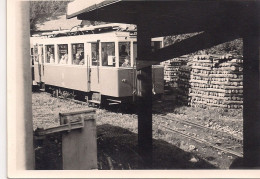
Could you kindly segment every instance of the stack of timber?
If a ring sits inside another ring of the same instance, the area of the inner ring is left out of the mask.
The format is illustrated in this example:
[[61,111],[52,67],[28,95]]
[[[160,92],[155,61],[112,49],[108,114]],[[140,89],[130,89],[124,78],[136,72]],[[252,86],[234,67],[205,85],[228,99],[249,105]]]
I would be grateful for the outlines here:
[[[180,93],[178,98],[181,104],[187,104],[191,106],[198,107],[209,107],[209,106],[235,109],[242,108],[243,106],[243,61],[241,56],[235,57],[231,55],[226,55],[221,57],[206,55],[202,55],[193,57],[190,74],[190,78],[184,75],[179,75],[179,87],[182,83],[182,88],[179,89]],[[189,89],[184,88],[184,86],[188,87]]]
[[178,76],[179,69],[182,65],[186,64],[186,57],[179,57],[181,58],[176,58],[168,60],[163,63],[164,67],[164,79],[166,83],[167,84],[172,87],[175,88],[179,87],[178,86],[178,82],[179,74]]
[[192,66],[191,68],[191,63],[187,63],[187,65],[184,65],[179,68],[178,79],[178,92],[176,97],[179,104],[184,105],[185,105],[189,104],[190,98],[189,93],[190,87],[191,89],[190,81]]

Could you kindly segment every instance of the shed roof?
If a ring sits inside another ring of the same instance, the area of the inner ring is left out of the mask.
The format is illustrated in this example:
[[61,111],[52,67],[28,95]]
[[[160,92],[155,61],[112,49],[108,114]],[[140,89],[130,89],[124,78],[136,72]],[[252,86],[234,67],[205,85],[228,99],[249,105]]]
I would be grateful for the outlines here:
[[201,0],[197,1],[189,0],[179,0],[157,1],[143,1],[137,0],[133,1],[121,0],[92,0],[88,1],[78,0],[68,4],[67,14],[67,18],[71,18],[77,16],[78,19],[98,20],[98,21],[136,24],[140,23],[140,15],[149,20],[146,24],[153,28],[151,29],[153,36],[161,36],[186,33],[206,31],[217,28],[221,28],[240,33],[244,27],[251,25],[250,22],[251,18],[256,15],[255,13],[259,8],[259,1],[245,0],[246,1],[226,0]]

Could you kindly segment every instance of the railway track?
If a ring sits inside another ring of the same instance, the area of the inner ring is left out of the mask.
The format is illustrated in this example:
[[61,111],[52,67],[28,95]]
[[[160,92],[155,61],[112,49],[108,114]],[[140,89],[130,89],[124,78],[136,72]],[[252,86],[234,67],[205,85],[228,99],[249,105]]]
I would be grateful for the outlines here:
[[[174,122],[185,125],[191,126],[208,131],[214,132],[215,133],[220,137],[225,137],[229,139],[240,144],[243,144],[243,139],[239,137],[231,135],[229,133],[222,131],[210,128],[197,123],[188,121],[181,119],[174,118],[174,116],[168,115],[166,116],[159,116],[165,121],[169,121]],[[183,132],[179,131],[178,129],[167,126],[157,122],[157,125],[161,128],[165,129],[170,132],[177,133],[177,134],[189,139],[190,139],[199,143],[204,144],[210,147],[217,149],[226,153],[230,153],[231,154],[239,157],[243,157],[243,154],[239,152],[228,149],[228,147],[224,148],[219,146],[214,143],[208,141],[204,139],[195,137]],[[87,103],[81,101],[68,99],[60,97],[61,99],[70,100],[74,102],[83,104],[87,105]],[[155,112],[159,113],[161,112],[157,111]]]
[[221,137],[226,137],[241,144],[243,144],[243,138],[229,134],[229,133],[219,130],[204,126],[200,124],[193,122],[185,120],[182,119],[182,120],[172,117],[174,116],[168,115],[171,118],[166,117],[162,117],[164,118],[171,121],[176,121],[176,122],[185,124],[196,127],[202,129],[206,130],[211,131],[218,135],[221,135]]
[[[227,149],[231,147],[222,147],[218,145],[214,142],[209,142],[208,140],[196,137],[191,135],[187,133],[181,132],[180,129],[176,128],[172,128],[170,124],[165,125],[161,123],[155,122],[159,129],[160,128],[166,129],[168,131],[173,133],[177,133],[179,135],[186,138],[208,146],[219,150],[239,157],[243,157],[243,154],[239,152]],[[241,138],[237,137],[234,136],[222,131],[217,131],[211,128],[203,126],[200,124],[199,124],[192,122],[178,119],[174,118],[174,120],[171,116],[171,118],[162,116],[159,117],[163,119],[164,119],[165,122],[170,121],[179,123],[184,125],[188,125],[196,127],[200,129],[204,129],[208,131],[212,131],[217,133],[222,135],[218,136],[218,137],[222,138],[225,137],[229,140],[232,140],[234,144],[235,143],[238,143],[240,148],[241,146],[243,141]]]
[[209,142],[205,141],[205,140],[194,137],[179,131],[172,128],[166,127],[168,126],[162,125],[160,123],[160,127],[161,126],[169,131],[176,133],[180,135],[189,139],[191,139],[197,142],[208,145],[209,146],[215,148],[224,152],[232,154],[239,157],[243,157],[243,154],[235,151],[230,150],[226,148],[221,147]]

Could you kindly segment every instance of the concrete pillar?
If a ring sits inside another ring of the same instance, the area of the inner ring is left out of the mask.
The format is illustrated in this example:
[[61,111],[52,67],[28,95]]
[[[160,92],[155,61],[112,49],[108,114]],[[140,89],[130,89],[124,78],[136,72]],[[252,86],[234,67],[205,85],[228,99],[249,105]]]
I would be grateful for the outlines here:
[[14,28],[16,33],[13,35],[16,35],[15,39],[16,47],[14,56],[16,64],[15,68],[16,76],[16,111],[13,112],[16,113],[16,130],[16,149],[16,167],[17,170],[25,170],[34,169],[34,159],[33,136],[32,111],[32,93],[31,95],[32,87],[32,78],[30,64],[30,34],[29,11],[29,1],[16,1],[16,9],[15,18],[16,22]]

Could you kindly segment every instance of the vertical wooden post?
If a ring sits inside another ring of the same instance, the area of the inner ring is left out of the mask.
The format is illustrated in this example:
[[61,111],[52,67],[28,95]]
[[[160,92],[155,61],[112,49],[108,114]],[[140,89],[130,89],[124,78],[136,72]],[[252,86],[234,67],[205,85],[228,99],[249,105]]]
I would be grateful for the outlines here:
[[84,127],[80,129],[74,129],[67,133],[63,133],[62,138],[62,147],[63,169],[66,170],[84,170],[97,169],[97,150],[96,127],[95,114],[95,110],[89,110],[87,111],[82,111],[67,113],[60,114],[61,124],[67,123],[67,119],[68,120],[72,121],[76,119],[79,120],[83,120],[84,124]]
[[34,159],[33,136],[32,111],[32,97],[31,93],[32,89],[32,80],[30,64],[30,35],[29,12],[29,1],[20,1],[16,3],[16,23],[14,28],[18,33],[15,38],[16,42],[16,53],[14,56],[16,64],[15,73],[16,71],[16,112],[16,129],[16,170],[23,170],[34,169]]
[[[142,69],[138,71],[137,78],[137,102],[138,124],[138,142],[139,152],[145,163],[148,168],[152,168],[152,110],[152,73],[151,66]],[[145,22],[141,21],[138,25],[137,42],[137,56],[138,60],[144,60],[149,60],[147,56],[151,50],[151,37],[147,31],[148,29],[145,28]],[[137,66],[138,62],[137,60]]]
[[245,33],[243,37],[244,69],[243,74],[244,94],[244,99],[243,118],[244,122],[243,124],[244,130],[243,128],[244,134],[244,167],[251,168],[260,168],[260,72],[259,74],[260,68],[260,56],[259,39],[260,41],[259,34],[259,30],[257,24],[259,20],[256,15],[255,19],[251,20],[255,22],[255,26]]

